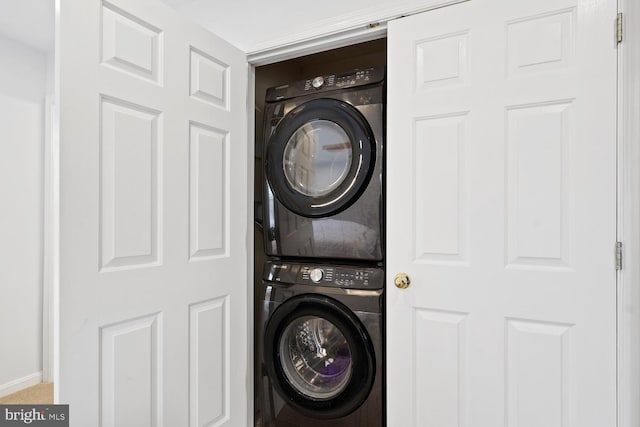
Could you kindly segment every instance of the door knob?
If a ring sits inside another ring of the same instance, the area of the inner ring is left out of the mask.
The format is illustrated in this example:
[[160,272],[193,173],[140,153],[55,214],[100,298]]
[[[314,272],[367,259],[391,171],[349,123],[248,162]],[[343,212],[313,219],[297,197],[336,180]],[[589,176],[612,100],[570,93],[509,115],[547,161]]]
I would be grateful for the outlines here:
[[395,276],[395,286],[401,289],[405,289],[408,288],[411,282],[409,276],[405,273],[400,273]]

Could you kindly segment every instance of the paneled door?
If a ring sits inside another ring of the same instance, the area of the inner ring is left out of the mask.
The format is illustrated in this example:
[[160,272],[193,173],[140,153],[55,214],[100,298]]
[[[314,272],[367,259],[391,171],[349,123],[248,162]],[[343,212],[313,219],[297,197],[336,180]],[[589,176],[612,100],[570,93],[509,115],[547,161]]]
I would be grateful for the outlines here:
[[[615,0],[475,0],[390,22],[388,37],[388,318],[387,331],[388,425],[431,427],[614,427],[616,423],[616,275],[614,257],[616,222],[616,83]],[[407,273],[411,282],[404,290],[394,285],[396,273]]]
[[248,69],[246,55],[154,0],[60,0],[59,19],[60,137],[60,212],[59,369],[57,380],[56,401],[70,404],[72,427],[246,426],[248,422],[247,289],[248,206],[247,161],[247,96]]

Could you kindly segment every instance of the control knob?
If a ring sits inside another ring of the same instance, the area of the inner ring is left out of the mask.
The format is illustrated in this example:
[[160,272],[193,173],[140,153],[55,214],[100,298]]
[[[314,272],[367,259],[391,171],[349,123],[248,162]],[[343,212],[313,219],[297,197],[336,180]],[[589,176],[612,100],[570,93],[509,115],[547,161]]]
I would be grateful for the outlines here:
[[323,278],[324,277],[324,273],[322,269],[318,268],[315,268],[310,271],[310,276],[309,276],[312,282],[316,283],[320,282]]
[[315,77],[312,81],[312,85],[315,89],[319,89],[320,88],[324,85],[325,81],[323,77],[321,76],[317,76],[319,77]]

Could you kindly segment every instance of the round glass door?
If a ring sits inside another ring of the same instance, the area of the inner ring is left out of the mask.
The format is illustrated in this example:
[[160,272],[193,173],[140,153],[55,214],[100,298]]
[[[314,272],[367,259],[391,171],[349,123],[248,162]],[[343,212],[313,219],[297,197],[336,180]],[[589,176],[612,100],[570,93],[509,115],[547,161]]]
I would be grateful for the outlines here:
[[266,326],[264,338],[264,361],[274,387],[284,400],[301,412],[317,418],[335,418],[347,415],[359,407],[367,398],[375,378],[375,357],[372,343],[366,330],[356,315],[340,302],[326,296],[315,294],[305,294],[288,299],[273,312]]
[[303,316],[296,319],[287,326],[281,336],[279,347],[280,362],[287,380],[301,393],[315,399],[325,399],[334,398],[343,391],[351,378],[353,368],[350,347],[345,337],[336,325],[321,317]]
[[376,152],[375,139],[370,127],[362,114],[354,106],[338,100],[321,98],[312,100],[299,105],[286,114],[267,141],[265,153],[265,171],[268,182],[278,200],[290,210],[300,215],[310,217],[319,217],[337,213],[349,207],[363,192],[373,172]]
[[306,196],[314,197],[325,196],[335,190],[345,179],[350,169],[352,161],[352,150],[350,138],[341,127],[329,120],[313,120],[300,127],[291,135],[284,149],[283,162],[284,174],[289,184],[293,189]]

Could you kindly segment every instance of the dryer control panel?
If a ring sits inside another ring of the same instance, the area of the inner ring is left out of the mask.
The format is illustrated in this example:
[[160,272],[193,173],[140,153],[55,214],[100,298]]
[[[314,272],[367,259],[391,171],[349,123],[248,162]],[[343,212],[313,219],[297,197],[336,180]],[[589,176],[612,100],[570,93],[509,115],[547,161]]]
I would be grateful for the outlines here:
[[309,94],[361,86],[382,82],[384,79],[384,67],[370,67],[337,74],[323,75],[315,76],[308,79],[281,86],[269,88],[266,93],[265,102],[272,102]]
[[282,262],[269,262],[265,265],[264,280],[270,282],[275,282],[287,284],[298,284],[326,286],[355,289],[382,289],[384,286],[384,270],[380,268],[318,264],[313,264]]

